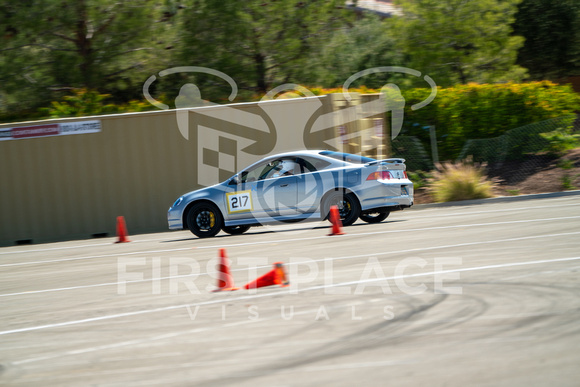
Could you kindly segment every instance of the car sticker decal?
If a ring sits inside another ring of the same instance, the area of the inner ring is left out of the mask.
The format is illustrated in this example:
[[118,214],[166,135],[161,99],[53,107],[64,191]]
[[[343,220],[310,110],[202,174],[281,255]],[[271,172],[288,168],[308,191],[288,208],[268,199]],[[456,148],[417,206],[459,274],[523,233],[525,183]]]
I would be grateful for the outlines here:
[[253,210],[251,190],[247,190],[245,191],[241,191],[229,193],[226,194],[226,197],[228,213],[235,213],[249,211]]

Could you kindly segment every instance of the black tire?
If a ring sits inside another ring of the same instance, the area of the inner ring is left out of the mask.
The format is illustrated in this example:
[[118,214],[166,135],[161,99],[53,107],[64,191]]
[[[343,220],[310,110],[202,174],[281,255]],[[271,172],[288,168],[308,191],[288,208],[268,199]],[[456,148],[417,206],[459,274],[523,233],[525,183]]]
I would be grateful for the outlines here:
[[322,206],[324,219],[327,219],[332,205],[336,205],[338,207],[341,221],[343,226],[350,226],[357,220],[360,214],[360,205],[355,195],[351,193],[347,194],[340,191],[334,191],[326,196]]
[[222,229],[225,232],[231,235],[240,235],[244,233],[249,230],[251,226],[247,225],[242,225],[238,226],[223,226]]
[[377,211],[369,210],[371,211],[367,211],[360,214],[359,218],[365,222],[370,223],[379,223],[386,219],[389,215],[391,211],[381,210],[375,210]]
[[187,215],[187,224],[189,229],[192,233],[200,238],[212,237],[218,234],[222,228],[223,222],[223,217],[220,211],[214,204],[206,202],[200,202],[202,203],[197,203],[192,206]]

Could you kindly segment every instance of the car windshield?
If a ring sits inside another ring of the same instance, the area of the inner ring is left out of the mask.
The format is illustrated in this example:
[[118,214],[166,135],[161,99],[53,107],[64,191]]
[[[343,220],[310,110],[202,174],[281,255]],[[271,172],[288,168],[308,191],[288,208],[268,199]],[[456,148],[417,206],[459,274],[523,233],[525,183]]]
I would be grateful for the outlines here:
[[373,158],[357,155],[346,153],[330,151],[323,151],[318,154],[325,156],[333,158],[341,161],[345,161],[350,163],[361,164],[365,164],[376,160]]

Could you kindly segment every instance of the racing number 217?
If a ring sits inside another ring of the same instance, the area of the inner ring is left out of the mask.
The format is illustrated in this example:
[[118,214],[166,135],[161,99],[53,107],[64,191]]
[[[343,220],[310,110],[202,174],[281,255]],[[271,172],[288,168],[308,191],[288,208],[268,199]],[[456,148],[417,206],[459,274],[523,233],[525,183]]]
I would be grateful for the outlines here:
[[246,211],[252,210],[251,195],[251,191],[243,191],[227,194],[228,198],[228,208],[229,212],[233,212]]
[[231,198],[231,205],[232,209],[234,209],[243,207],[247,206],[248,198],[249,197],[245,195],[243,196],[235,196]]

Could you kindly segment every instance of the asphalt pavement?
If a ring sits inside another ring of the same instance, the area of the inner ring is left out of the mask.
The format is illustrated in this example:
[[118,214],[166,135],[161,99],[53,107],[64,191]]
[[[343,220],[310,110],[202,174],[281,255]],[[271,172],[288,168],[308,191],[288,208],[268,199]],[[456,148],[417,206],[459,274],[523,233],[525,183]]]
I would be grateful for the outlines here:
[[[0,248],[0,384],[10,386],[58,385],[133,386],[180,385],[211,386],[385,386],[469,386],[577,386],[580,373],[580,195],[520,199],[472,202],[454,206],[420,206],[393,214],[380,224],[357,223],[344,229],[345,235],[328,236],[328,223],[287,224],[274,227],[258,227],[239,237],[220,234],[214,238],[200,240],[187,231],[132,236],[128,218],[129,243],[117,243],[111,238]],[[283,262],[291,286],[276,285],[250,290],[243,289],[243,285],[271,270],[274,262]],[[219,274],[215,271],[221,247],[229,256],[231,277],[240,290],[215,292]]]

